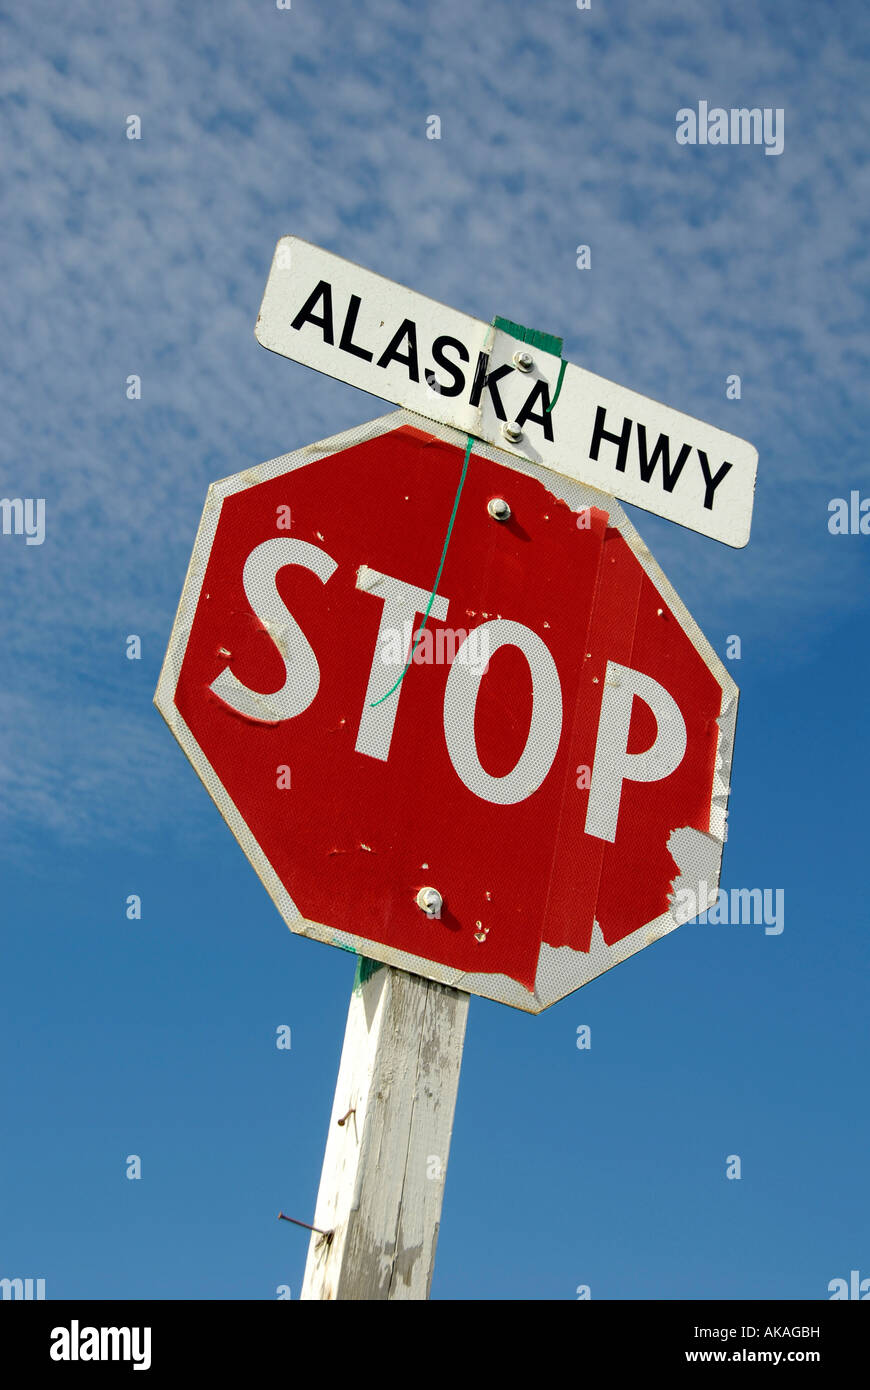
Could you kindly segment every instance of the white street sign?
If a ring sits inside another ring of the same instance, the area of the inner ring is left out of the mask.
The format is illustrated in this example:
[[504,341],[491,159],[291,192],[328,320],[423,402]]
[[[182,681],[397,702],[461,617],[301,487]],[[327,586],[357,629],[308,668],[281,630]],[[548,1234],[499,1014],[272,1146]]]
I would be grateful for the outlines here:
[[[338,379],[727,544],[738,548],[748,543],[758,457],[756,449],[746,441],[568,363],[553,411],[562,358],[521,342],[511,334],[419,294],[300,239],[287,236],[277,244],[255,331],[262,346]],[[518,352],[531,358],[531,366],[515,364]]]

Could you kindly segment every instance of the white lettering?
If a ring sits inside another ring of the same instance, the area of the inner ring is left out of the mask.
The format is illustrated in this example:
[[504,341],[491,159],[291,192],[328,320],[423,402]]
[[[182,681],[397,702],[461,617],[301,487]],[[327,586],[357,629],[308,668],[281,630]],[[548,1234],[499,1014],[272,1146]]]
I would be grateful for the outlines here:
[[483,671],[462,658],[461,649],[450,669],[445,690],[444,727],[448,751],[456,773],[467,788],[482,799],[500,805],[514,804],[524,800],[539,788],[549,772],[557,752],[562,729],[562,696],[558,672],[551,653],[539,636],[522,623],[497,618],[487,623],[486,649],[490,656],[503,645],[514,645],[522,651],[528,662],[532,679],[532,716],[525,748],[514,768],[502,777],[491,776],[481,765],[476,746],[474,728],[476,707]]
[[[623,781],[648,782],[660,780],[674,772],[681,762],[686,751],[687,735],[685,721],[673,697],[657,682],[647,675],[608,660],[584,833],[611,842],[615,841]],[[657,721],[656,737],[651,747],[642,753],[628,754],[627,749],[634,696],[642,698],[652,711]]]
[[286,565],[297,565],[307,569],[325,583],[336,569],[336,562],[323,550],[307,542],[288,538],[278,538],[263,542],[250,553],[244,566],[243,581],[246,595],[254,612],[271,636],[284,661],[286,676],[283,686],[276,692],[263,694],[249,690],[227,666],[210,686],[211,690],[240,714],[265,723],[275,723],[297,716],[311,704],[319,689],[320,671],[316,656],[298,625],[283,603],[276,586],[277,573]]

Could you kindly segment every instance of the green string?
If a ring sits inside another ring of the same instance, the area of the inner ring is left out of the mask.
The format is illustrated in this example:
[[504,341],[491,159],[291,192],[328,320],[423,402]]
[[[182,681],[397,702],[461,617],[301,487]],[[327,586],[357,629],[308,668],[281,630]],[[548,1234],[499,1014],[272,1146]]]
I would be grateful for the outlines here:
[[566,360],[562,359],[560,369],[556,390],[552,402],[546,408],[546,413],[551,413],[558,399],[561,390],[567,364]]
[[[393,694],[403,680],[421,640],[435,598],[442,573],[473,446],[473,436],[469,434],[461,477],[459,483],[434,585],[416,641],[401,673],[393,687],[377,700],[370,703],[370,707],[376,706]],[[560,370],[554,397],[546,409],[547,413],[552,413],[561,391],[567,363],[561,356],[562,339],[536,330],[531,330],[505,319],[494,318],[494,325],[522,341],[542,349],[554,355],[557,351],[561,359]]]
[[469,434],[467,438],[467,445],[462,472],[455,498],[447,532],[433,589],[429,599],[422,624],[418,632],[417,639],[403,670],[391,689],[376,701],[370,702],[370,707],[374,707],[384,701],[396,690],[406,674],[423,634],[437,591],[444,565],[447,551],[452,532],[474,442],[473,436]]

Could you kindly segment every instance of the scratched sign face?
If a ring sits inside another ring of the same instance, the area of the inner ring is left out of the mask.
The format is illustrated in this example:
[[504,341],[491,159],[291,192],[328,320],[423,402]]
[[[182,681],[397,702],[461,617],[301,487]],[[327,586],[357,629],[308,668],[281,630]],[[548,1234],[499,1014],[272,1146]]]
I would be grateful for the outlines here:
[[400,410],[370,424],[224,480],[210,489],[155,701],[292,931],[536,1013],[700,912],[717,898],[738,691],[614,499],[476,441],[466,462],[466,436]]

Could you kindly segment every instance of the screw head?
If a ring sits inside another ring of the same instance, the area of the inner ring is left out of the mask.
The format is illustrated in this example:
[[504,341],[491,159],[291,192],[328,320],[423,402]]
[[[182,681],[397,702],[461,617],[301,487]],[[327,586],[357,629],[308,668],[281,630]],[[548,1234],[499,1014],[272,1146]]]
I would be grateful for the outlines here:
[[417,892],[415,900],[418,906],[429,917],[440,917],[443,901],[441,894],[434,887],[424,886]]
[[509,421],[502,424],[502,433],[505,438],[511,442],[516,443],[522,438],[523,433],[521,427],[514,421]]
[[511,515],[511,510],[508,503],[503,498],[493,498],[488,502],[487,507],[489,515],[498,521],[503,522],[508,520]]
[[532,370],[534,364],[533,359],[527,351],[519,350],[513,356],[513,362],[516,368],[522,372],[526,373]]

